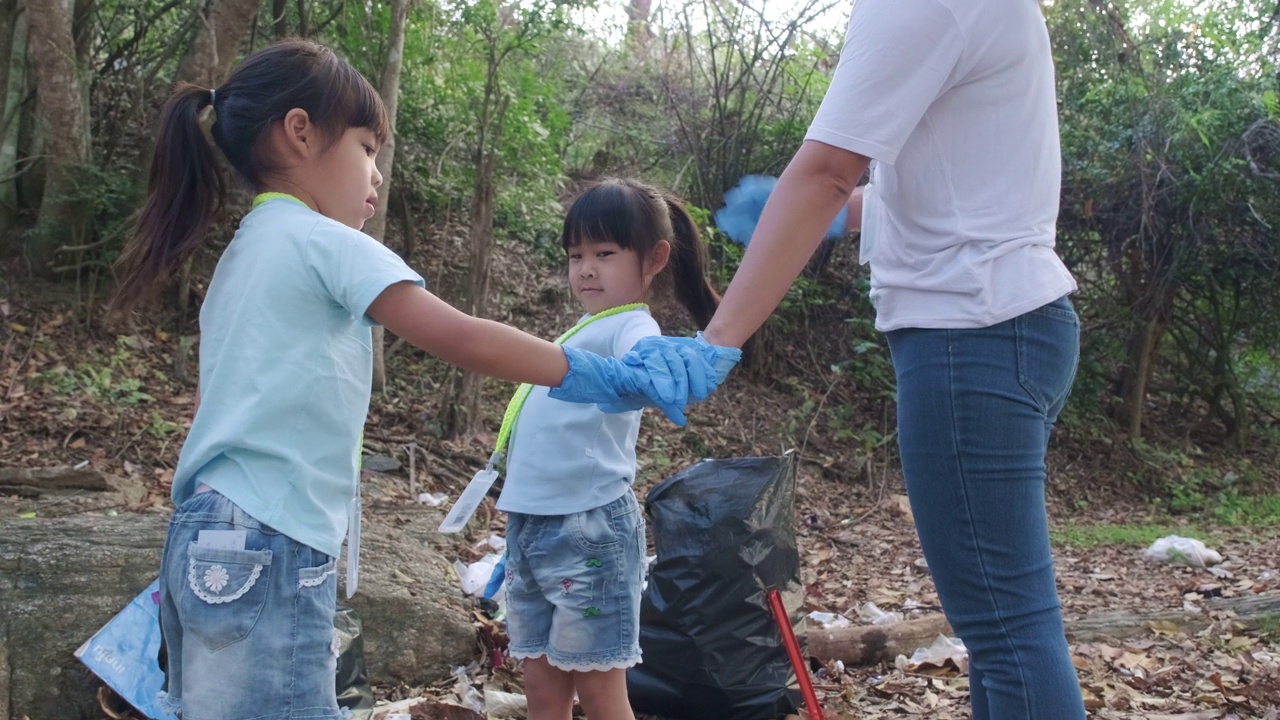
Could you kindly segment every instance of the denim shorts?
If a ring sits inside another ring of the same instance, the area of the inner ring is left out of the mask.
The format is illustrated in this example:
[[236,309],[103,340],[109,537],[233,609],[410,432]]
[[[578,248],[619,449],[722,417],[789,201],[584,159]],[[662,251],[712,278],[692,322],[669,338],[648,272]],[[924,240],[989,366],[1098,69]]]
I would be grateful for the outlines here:
[[552,666],[568,671],[599,671],[631,667],[640,661],[639,614],[645,560],[645,523],[634,493],[629,490],[623,497],[601,507],[570,515],[546,516],[511,513],[508,520],[506,573],[509,650],[513,658],[545,657]]
[[[215,490],[196,494],[177,508],[171,520],[162,560],[160,622],[167,653],[167,689],[160,694],[159,706],[190,720],[331,720],[344,717],[335,700],[336,648],[334,622],[337,586],[335,559],[261,524]],[[244,532],[244,549],[212,548],[198,542],[202,529]]]

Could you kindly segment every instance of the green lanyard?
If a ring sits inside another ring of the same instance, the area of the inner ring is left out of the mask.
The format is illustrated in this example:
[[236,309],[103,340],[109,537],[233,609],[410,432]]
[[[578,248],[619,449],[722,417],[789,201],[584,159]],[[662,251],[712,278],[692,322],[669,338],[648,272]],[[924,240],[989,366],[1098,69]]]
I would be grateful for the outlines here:
[[[534,386],[526,383],[519,386],[508,404],[503,417],[494,452],[489,463],[490,467],[497,463],[509,440],[516,421],[527,398]],[[567,331],[554,341],[556,345],[560,345],[593,322],[615,315],[648,307],[643,303],[633,303],[607,309],[585,319]]]
[[299,203],[305,206],[307,204],[295,196],[286,193],[276,192],[265,192],[257,195],[253,198],[251,209],[255,209],[265,202],[275,199],[284,199]]

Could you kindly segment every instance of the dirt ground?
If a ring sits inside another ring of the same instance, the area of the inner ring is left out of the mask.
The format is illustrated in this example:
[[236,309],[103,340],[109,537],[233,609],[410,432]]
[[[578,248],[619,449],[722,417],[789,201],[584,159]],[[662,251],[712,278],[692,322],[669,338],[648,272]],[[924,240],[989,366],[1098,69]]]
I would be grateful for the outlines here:
[[[1050,505],[1059,587],[1067,622],[1103,613],[1181,611],[1204,614],[1209,627],[1189,633],[1160,621],[1132,638],[1073,643],[1072,651],[1093,718],[1257,718],[1280,719],[1280,618],[1266,617],[1247,623],[1205,609],[1210,599],[1280,593],[1280,528],[1272,525],[1220,525],[1208,510],[1172,517],[1149,502],[1146,487],[1132,480],[1133,459],[1117,444],[1067,427],[1055,440],[1050,455]],[[854,624],[866,624],[865,604],[913,617],[940,612],[891,456],[893,418],[883,398],[829,369],[849,354],[838,329],[850,307],[814,312],[802,341],[777,340],[775,363],[766,370],[740,374],[712,399],[692,411],[690,426],[681,429],[647,413],[640,443],[640,493],[694,459],[778,453],[792,447],[800,452],[796,521],[807,610],[842,614]],[[147,495],[121,512],[165,507],[177,454],[194,405],[193,325],[159,321],[109,327],[85,316],[65,290],[0,282],[0,467],[85,465],[142,483]],[[455,497],[493,443],[496,421],[461,441],[439,440],[433,418],[439,415],[449,377],[437,362],[400,347],[388,355],[392,387],[370,408],[366,452],[406,458],[405,445],[422,447],[412,486],[405,467],[370,479],[367,491],[387,502],[414,503],[417,493],[436,492]],[[968,679],[953,669],[914,673],[893,666],[852,667],[826,661],[814,676],[829,718],[968,717]],[[537,334],[552,336],[566,311],[554,278],[535,278],[506,300],[502,312]],[[1219,572],[1145,561],[1141,552],[1161,529],[1180,532],[1185,527],[1225,557]],[[472,687],[520,691],[520,668],[481,660],[471,670]],[[503,529],[501,516],[490,510],[482,524],[451,549],[457,560],[475,560],[483,552],[473,543]],[[454,682],[431,688],[377,688],[387,701],[419,696],[458,700]],[[485,414],[496,419],[510,388],[494,382],[486,386]],[[1275,474],[1274,454],[1254,454],[1253,465]],[[496,274],[529,273],[518,256]],[[838,432],[853,423],[862,427],[856,438]],[[1128,536],[1114,528],[1139,528]]]

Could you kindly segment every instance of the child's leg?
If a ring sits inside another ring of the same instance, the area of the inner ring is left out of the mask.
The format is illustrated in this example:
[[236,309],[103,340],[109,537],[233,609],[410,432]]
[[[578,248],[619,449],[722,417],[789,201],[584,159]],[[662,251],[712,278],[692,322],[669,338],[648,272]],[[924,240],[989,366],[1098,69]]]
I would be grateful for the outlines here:
[[544,656],[525,660],[524,665],[525,689],[529,709],[528,720],[571,720],[574,695],[574,674],[552,667]]
[[634,720],[634,715],[630,707],[626,683],[626,669],[619,668],[605,671],[572,672],[573,683],[588,720]]
[[524,659],[525,694],[528,700],[529,720],[570,720],[573,701],[573,686],[571,673],[552,667],[546,659],[554,606],[547,598],[533,563],[539,562],[543,557],[536,541],[542,537],[548,525],[558,525],[561,518],[510,513],[508,518],[507,533],[506,589],[507,601],[507,628],[510,641],[509,650],[512,657]]
[[[336,701],[335,679],[336,663],[333,622],[336,593],[336,564],[333,559],[256,521],[219,493],[206,491],[185,502],[174,514],[162,563],[162,628],[169,642],[167,708],[181,707],[183,717],[201,720],[336,720],[342,717]],[[211,546],[199,540],[203,529],[243,533],[244,549]]]
[[[644,522],[635,496],[631,492],[607,505],[571,515],[551,517],[541,532],[522,543],[519,552],[526,553],[542,597],[554,606],[546,641],[546,662],[559,672],[569,672],[590,720],[632,720],[626,689],[625,669],[640,661],[638,622],[644,557]],[[513,649],[518,632],[511,631]]]

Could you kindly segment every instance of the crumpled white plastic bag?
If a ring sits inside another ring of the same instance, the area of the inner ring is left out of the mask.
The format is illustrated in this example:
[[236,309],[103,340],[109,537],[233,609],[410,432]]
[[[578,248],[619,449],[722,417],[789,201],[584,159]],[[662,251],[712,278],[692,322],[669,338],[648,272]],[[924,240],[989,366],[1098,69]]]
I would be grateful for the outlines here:
[[495,565],[501,560],[501,555],[489,553],[480,560],[466,565],[460,561],[454,561],[454,568],[459,577],[464,594],[470,596],[478,596],[482,594],[493,573]]
[[1200,540],[1173,535],[1169,535],[1155,541],[1143,554],[1144,559],[1156,562],[1165,562],[1171,564],[1183,564],[1204,569],[1222,563],[1223,559],[1219,553],[1209,548]]
[[526,696],[520,694],[503,692],[486,687],[484,691],[485,711],[490,718],[501,718],[522,719],[528,716],[528,705]]
[[895,661],[895,666],[900,670],[911,672],[929,668],[945,668],[949,665],[957,669],[963,674],[968,674],[968,656],[967,649],[961,640],[957,638],[950,638],[940,634],[929,648],[918,648],[910,658],[900,654]]

